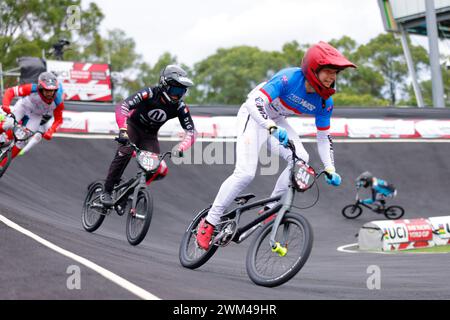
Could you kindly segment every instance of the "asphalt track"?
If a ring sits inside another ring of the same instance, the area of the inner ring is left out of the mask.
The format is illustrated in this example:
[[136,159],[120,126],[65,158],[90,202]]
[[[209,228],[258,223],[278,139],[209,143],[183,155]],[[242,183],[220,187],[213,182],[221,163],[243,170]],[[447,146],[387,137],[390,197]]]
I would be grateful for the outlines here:
[[[355,234],[364,223],[381,217],[366,211],[355,221],[346,220],[340,213],[342,207],[354,200],[353,178],[366,169],[398,186],[398,197],[392,202],[404,206],[408,218],[449,215],[450,143],[424,142],[353,143],[335,142],[336,163],[343,178],[343,185],[337,189],[320,182],[320,200],[316,206],[301,212],[313,225],[315,238],[311,256],[301,272],[289,282],[277,288],[265,288],[254,285],[245,272],[245,258],[250,239],[240,245],[232,244],[218,251],[208,263],[196,270],[182,269],[178,259],[178,248],[182,234],[193,215],[212,201],[221,183],[233,171],[233,165],[175,164],[169,161],[169,176],[153,184],[151,190],[155,203],[154,215],[147,238],[137,247],[129,246],[125,236],[125,217],[110,215],[94,234],[87,233],[81,226],[80,211],[87,186],[91,181],[104,177],[115,150],[115,143],[110,139],[79,139],[56,137],[51,143],[43,142],[24,157],[16,159],[0,182],[0,214],[45,239],[67,250],[98,264],[162,299],[241,299],[245,300],[284,299],[450,299],[449,254],[411,254],[389,255],[338,252],[336,247],[356,242]],[[0,222],[0,299],[140,299],[135,295],[75,261],[55,252]],[[269,195],[277,176],[267,175],[257,177],[247,190],[261,197]],[[368,290],[368,267],[377,265],[381,272],[381,286],[379,290]],[[81,272],[81,289],[68,289],[68,268],[73,265],[78,266]],[[315,143],[304,143],[314,164],[319,164]],[[298,200],[298,205],[306,205],[315,199],[312,193]],[[135,173],[136,164],[130,163],[125,175],[130,176]],[[166,150],[176,142],[163,142],[161,150]]]

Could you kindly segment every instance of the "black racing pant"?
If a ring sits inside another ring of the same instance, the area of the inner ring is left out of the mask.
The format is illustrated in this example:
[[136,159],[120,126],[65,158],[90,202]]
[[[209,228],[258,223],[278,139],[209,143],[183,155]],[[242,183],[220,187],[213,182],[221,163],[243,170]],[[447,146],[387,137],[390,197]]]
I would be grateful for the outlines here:
[[[110,166],[105,183],[105,191],[112,192],[114,185],[118,184],[132,156],[133,148],[127,145],[120,145]],[[133,124],[128,121],[128,134],[130,141],[134,143],[138,148],[144,150],[160,154],[160,149],[159,142],[157,138],[157,133],[144,130]]]

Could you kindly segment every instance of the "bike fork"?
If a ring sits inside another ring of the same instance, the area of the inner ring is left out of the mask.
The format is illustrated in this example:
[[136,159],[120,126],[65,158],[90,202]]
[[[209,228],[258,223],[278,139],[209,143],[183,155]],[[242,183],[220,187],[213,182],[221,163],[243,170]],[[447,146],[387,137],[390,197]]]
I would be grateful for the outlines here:
[[136,207],[138,199],[138,194],[141,189],[144,188],[146,182],[145,177],[145,175],[141,175],[139,179],[139,183],[135,188],[133,192],[133,196],[132,203],[130,211],[130,214],[134,217],[140,218],[141,217],[137,216],[136,209]]
[[287,239],[289,230],[288,230],[287,226],[284,226],[283,233],[283,238],[281,243],[276,241],[276,237],[277,231],[284,216],[286,212],[290,210],[294,199],[295,191],[293,188],[289,188],[289,191],[283,197],[282,202],[283,200],[283,205],[280,210],[276,216],[274,223],[272,227],[271,233],[269,241],[272,251],[277,253],[281,256],[285,256],[287,252],[286,239]]

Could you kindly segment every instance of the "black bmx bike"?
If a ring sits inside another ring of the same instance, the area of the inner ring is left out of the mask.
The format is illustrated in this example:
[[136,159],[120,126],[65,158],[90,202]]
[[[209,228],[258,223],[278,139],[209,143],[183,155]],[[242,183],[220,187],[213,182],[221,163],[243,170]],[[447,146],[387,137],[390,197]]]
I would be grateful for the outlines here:
[[[210,259],[219,247],[224,247],[232,242],[241,243],[257,230],[260,230],[249,247],[246,260],[246,269],[249,277],[255,284],[268,287],[278,286],[286,282],[296,275],[307,261],[313,245],[313,232],[308,220],[298,213],[292,212],[295,192],[304,192],[312,187],[320,176],[327,173],[323,171],[317,174],[314,169],[296,155],[294,145],[290,140],[287,147],[292,150],[293,155],[292,160],[293,164],[290,173],[290,185],[286,194],[257,201],[248,204],[246,203],[256,195],[250,194],[240,195],[234,199],[239,206],[223,215],[220,224],[216,226],[209,248],[205,250],[198,246],[196,239],[199,222],[207,215],[211,205],[198,213],[187,228],[182,238],[179,250],[179,258],[182,266],[192,269],[200,267]],[[275,202],[273,207],[264,211],[249,223],[241,226],[240,219],[243,213],[256,208],[262,207]]]
[[[11,162],[12,158],[12,149],[18,142],[22,142],[26,143],[26,147],[22,149],[21,154],[28,150],[34,145],[39,142],[43,134],[43,131],[33,131],[29,129],[24,126],[13,117],[14,124],[12,128],[7,131],[0,134],[0,178],[4,175],[8,168]],[[38,139],[33,139],[34,136]]]
[[[362,214],[364,207],[378,214],[383,214],[387,219],[394,220],[401,218],[404,215],[405,211],[403,207],[397,205],[387,206],[386,205],[385,197],[383,195],[379,195],[383,198],[377,199],[378,200],[371,204],[366,204],[359,197],[359,186],[357,186],[356,201],[354,204],[346,205],[342,210],[342,215],[348,219],[354,219],[358,217]],[[390,196],[393,197],[396,195],[396,191]]]
[[109,215],[113,210],[120,216],[127,214],[126,227],[126,235],[128,242],[132,245],[138,245],[145,237],[147,233],[151,222],[153,211],[153,199],[147,187],[150,178],[158,174],[162,161],[167,155],[171,156],[171,152],[167,152],[161,155],[139,149],[135,144],[129,142],[129,144],[136,152],[136,159],[139,170],[136,176],[115,186],[112,193],[113,202],[111,206],[106,206],[100,201],[100,197],[104,190],[104,180],[99,180],[95,181],[90,184],[83,204],[82,213],[82,224],[85,230],[89,232],[93,232],[99,228],[107,215]]

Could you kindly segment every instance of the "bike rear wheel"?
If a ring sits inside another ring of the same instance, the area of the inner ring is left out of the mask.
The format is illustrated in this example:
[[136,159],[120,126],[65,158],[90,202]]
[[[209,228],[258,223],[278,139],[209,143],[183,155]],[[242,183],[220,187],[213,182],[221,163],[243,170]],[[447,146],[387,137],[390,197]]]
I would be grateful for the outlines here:
[[274,221],[264,227],[251,244],[247,255],[246,264],[247,272],[251,280],[258,285],[269,287],[273,287],[278,286],[288,281],[298,273],[306,262],[309,257],[313,243],[313,234],[312,229],[309,223],[305,218],[298,214],[287,213],[283,218],[277,231],[276,240],[284,247],[288,249],[286,255],[282,256],[275,252],[273,252],[269,241]]
[[[89,188],[85,199],[83,204],[82,213],[82,224],[84,229],[89,232],[93,232],[98,229],[103,222],[105,215],[101,208],[100,195],[103,193],[104,187],[102,182],[97,181],[91,184]],[[94,205],[98,206],[98,208],[93,208]]]
[[348,205],[343,208],[342,211],[343,216],[347,218],[348,219],[354,219],[361,215],[362,211],[362,208],[359,206],[355,204],[350,204],[352,205]]
[[151,196],[147,189],[140,189],[137,195],[137,200],[136,204],[135,213],[128,212],[126,226],[126,233],[127,239],[130,244],[135,246],[142,242],[146,235],[149,229],[152,217],[153,209],[153,201]]
[[394,220],[401,218],[404,214],[404,210],[402,207],[393,205],[395,206],[390,206],[385,209],[384,214],[385,215],[387,219]]
[[6,149],[8,150],[2,150],[0,156],[0,164],[2,163],[3,163],[4,160],[7,159],[4,165],[2,166],[0,165],[0,173],[0,177],[2,177],[4,173],[5,173],[11,162],[12,156],[11,158],[12,153],[11,148]]
[[218,248],[217,246],[211,244],[208,250],[205,250],[199,247],[196,240],[198,226],[200,222],[203,218],[207,216],[209,210],[204,210],[198,214],[193,220],[183,235],[179,250],[179,259],[182,266],[191,269],[195,269],[201,266],[205,263],[211,258]]

